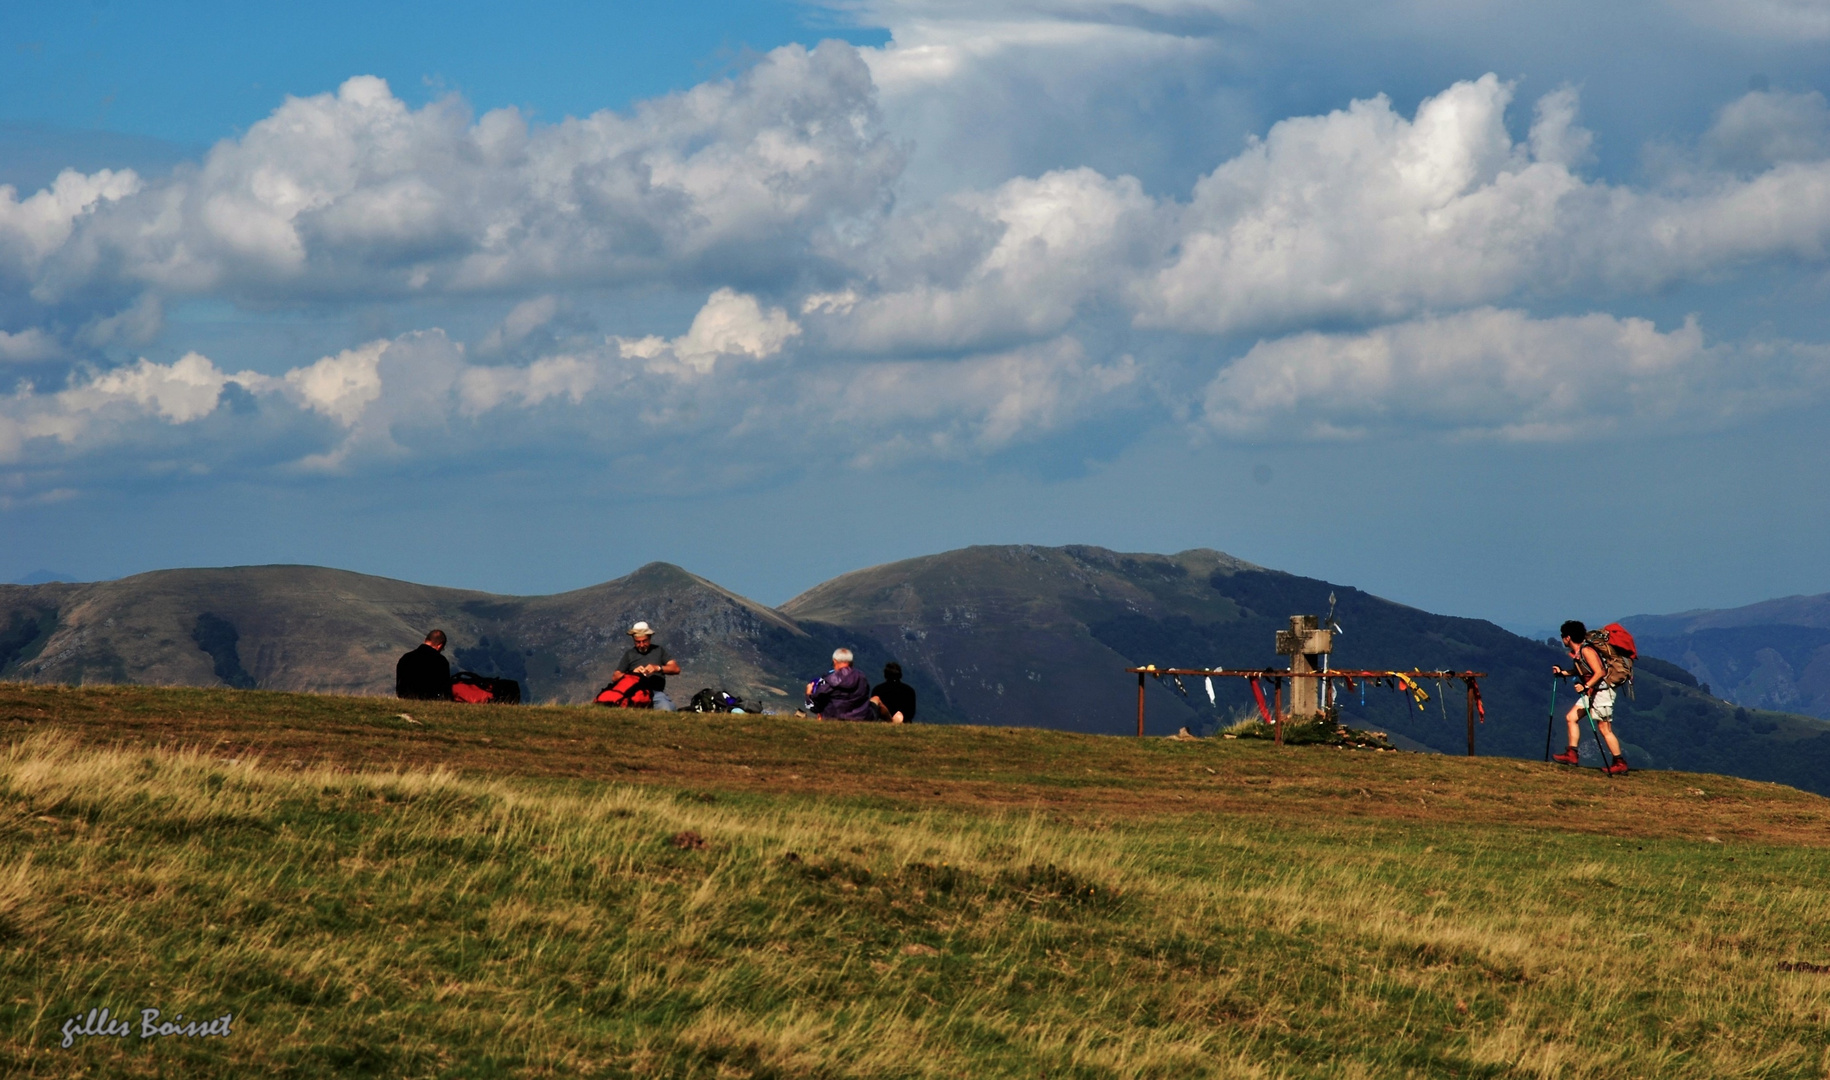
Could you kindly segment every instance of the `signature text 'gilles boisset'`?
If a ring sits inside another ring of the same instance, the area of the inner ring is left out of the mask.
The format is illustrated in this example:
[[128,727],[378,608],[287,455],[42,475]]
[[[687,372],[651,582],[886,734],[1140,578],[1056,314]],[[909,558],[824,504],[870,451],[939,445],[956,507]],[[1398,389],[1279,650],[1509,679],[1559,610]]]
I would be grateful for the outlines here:
[[141,1040],[169,1036],[206,1037],[227,1037],[232,1034],[233,1013],[227,1013],[207,1021],[185,1021],[182,1013],[176,1015],[173,1021],[160,1022],[161,1010],[154,1008],[142,1008],[138,1028],[129,1021],[111,1017],[109,1008],[91,1008],[87,1014],[73,1017],[63,1023],[61,1047],[70,1048],[77,1038],[98,1036],[128,1038],[136,1033]]

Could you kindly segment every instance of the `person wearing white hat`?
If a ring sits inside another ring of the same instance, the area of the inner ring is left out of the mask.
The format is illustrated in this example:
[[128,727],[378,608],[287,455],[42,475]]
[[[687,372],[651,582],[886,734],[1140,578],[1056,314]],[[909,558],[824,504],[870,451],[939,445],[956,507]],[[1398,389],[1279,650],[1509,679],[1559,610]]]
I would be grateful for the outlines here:
[[672,710],[674,705],[664,691],[667,675],[678,675],[681,669],[665,648],[654,642],[654,632],[647,622],[637,621],[628,632],[633,641],[632,646],[623,653],[612,681],[625,675],[639,676],[642,680],[637,689],[648,691],[653,695],[653,708]]
[[852,721],[877,719],[877,715],[870,699],[871,685],[868,679],[853,667],[854,655],[849,648],[839,648],[832,653],[833,669],[820,679],[808,684],[806,692],[809,710],[822,719]]

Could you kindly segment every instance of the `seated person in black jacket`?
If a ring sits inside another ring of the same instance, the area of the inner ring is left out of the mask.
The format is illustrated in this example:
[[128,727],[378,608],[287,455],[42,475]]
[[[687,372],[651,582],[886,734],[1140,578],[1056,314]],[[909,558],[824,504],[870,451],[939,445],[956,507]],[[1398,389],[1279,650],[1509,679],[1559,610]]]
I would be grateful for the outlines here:
[[916,695],[913,689],[901,681],[902,671],[899,664],[893,661],[886,664],[884,668],[885,681],[874,688],[870,699],[879,716],[892,723],[913,722],[916,710]]
[[424,643],[401,657],[397,664],[396,693],[402,699],[451,700],[451,672],[449,662],[441,655],[448,639],[442,630],[433,629],[426,636]]

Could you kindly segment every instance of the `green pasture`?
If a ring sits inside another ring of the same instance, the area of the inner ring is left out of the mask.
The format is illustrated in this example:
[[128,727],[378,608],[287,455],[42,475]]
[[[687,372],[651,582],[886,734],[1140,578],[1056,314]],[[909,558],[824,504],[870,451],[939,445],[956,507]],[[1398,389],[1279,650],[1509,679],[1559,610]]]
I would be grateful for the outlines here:
[[[1823,799],[1725,779],[1777,838],[1658,828],[1658,807],[1709,803],[1704,779],[1667,773],[1633,790],[1532,765],[1239,743],[1098,740],[1100,773],[1140,770],[1118,803],[1069,787],[1029,805],[997,804],[943,787],[926,800],[872,789],[873,752],[855,740],[880,737],[885,775],[916,776],[925,757],[956,783],[967,751],[1004,736],[954,729],[843,731],[851,790],[769,790],[705,777],[686,783],[495,773],[476,764],[345,767],[189,746],[113,744],[49,719],[25,724],[16,698],[0,759],[0,1075],[28,1077],[575,1077],[1825,1077],[1829,1067],[1830,949],[1830,852],[1808,840],[1825,822]],[[96,1008],[235,1018],[229,1037],[61,1037],[65,1021]],[[1457,769],[1545,796],[1516,822],[1467,822],[1445,809]],[[1328,777],[1325,796],[1297,788],[1250,804],[1205,805],[1181,796],[1305,771]],[[1648,828],[1579,832],[1586,790],[1608,792],[1617,816],[1643,796]],[[685,753],[711,729],[651,716],[614,729]],[[999,770],[1033,752],[1065,773],[1075,737],[1043,732],[1017,736]],[[1349,814],[1341,785],[1381,785],[1371,813]],[[798,780],[820,765],[819,726],[782,729],[808,744]]]

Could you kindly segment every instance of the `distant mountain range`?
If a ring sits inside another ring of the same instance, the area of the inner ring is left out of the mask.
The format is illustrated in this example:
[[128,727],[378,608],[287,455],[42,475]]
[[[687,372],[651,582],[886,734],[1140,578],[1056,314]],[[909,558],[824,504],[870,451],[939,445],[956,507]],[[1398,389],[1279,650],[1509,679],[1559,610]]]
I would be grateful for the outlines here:
[[352,694],[392,694],[396,659],[433,627],[445,628],[452,641],[447,654],[457,667],[519,679],[529,701],[586,701],[606,680],[629,640],[625,631],[639,618],[666,628],[668,645],[694,661],[693,678],[731,685],[787,703],[791,695],[777,678],[785,660],[819,655],[822,647],[783,615],[673,566],[656,563],[612,582],[554,596],[515,597],[419,585],[318,567],[274,566],[159,571],[104,583],[0,586],[0,677],[47,682],[213,685]]
[[1635,635],[1642,652],[1677,663],[1718,696],[1744,707],[1788,711],[1830,720],[1830,594],[1780,598],[1732,609],[1692,611],[1663,616],[1637,615],[1622,621]]
[[[669,688],[682,703],[701,686],[719,687],[779,711],[799,705],[801,685],[826,670],[832,648],[847,644],[873,679],[887,660],[898,659],[919,694],[923,721],[1039,726],[1119,735],[1135,730],[1135,683],[1128,666],[1284,667],[1273,640],[1292,614],[1323,614],[1336,596],[1336,668],[1481,670],[1488,716],[1477,737],[1482,754],[1542,755],[1556,649],[1479,620],[1432,614],[1338,584],[1281,573],[1206,548],[1165,555],[1025,546],[970,547],[835,577],[773,610],[669,564],[655,563],[603,585],[551,596],[517,597],[424,586],[317,567],[277,566],[161,571],[110,582],[0,586],[0,678],[67,683],[125,682],[370,694],[391,693],[394,661],[435,625],[447,631],[456,666],[521,680],[530,701],[583,702],[606,682],[634,621],[648,620],[685,668]],[[1680,655],[1643,661],[1634,699],[1621,705],[1621,731],[1634,765],[1720,771],[1830,792],[1830,722],[1716,700],[1704,692]],[[1460,687],[1452,684],[1419,711],[1406,695],[1380,686],[1341,702],[1347,723],[1387,730],[1405,744],[1455,753],[1466,750]],[[1147,694],[1151,733],[1206,732],[1256,710],[1239,680],[1219,680],[1213,704],[1197,679],[1182,687],[1152,679]],[[1669,624],[1694,637],[1719,629],[1640,618],[1629,624],[1655,642]]]

